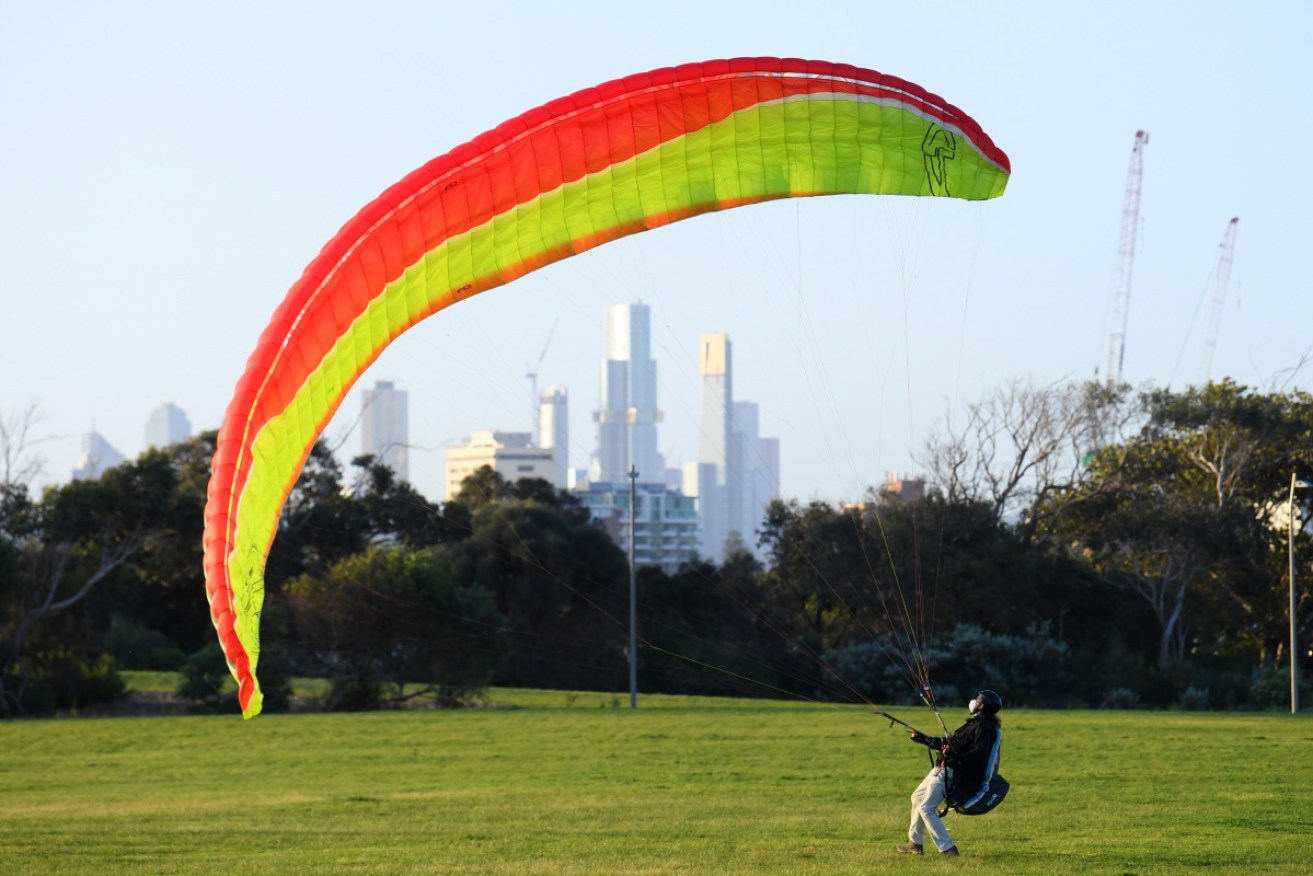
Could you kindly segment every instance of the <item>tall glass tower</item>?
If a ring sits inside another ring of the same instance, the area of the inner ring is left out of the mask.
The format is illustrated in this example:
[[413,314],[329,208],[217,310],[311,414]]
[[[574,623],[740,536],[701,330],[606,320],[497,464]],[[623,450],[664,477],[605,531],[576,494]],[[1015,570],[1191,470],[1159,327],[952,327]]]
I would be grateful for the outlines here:
[[657,448],[657,426],[663,417],[657,406],[657,367],[651,356],[651,322],[649,306],[640,303],[629,305],[613,305],[606,308],[605,321],[604,356],[600,373],[600,409],[593,415],[598,427],[598,449],[592,474],[594,480],[606,483],[626,482],[631,463],[637,468],[640,482],[651,483],[664,481],[664,461]]
[[734,475],[737,471],[737,453],[732,431],[732,349],[728,336],[723,333],[701,335],[699,339],[698,362],[700,386],[699,399],[699,440],[697,461],[701,472],[697,486],[700,512],[703,524],[703,554],[719,562],[723,544],[737,522],[739,515],[735,514],[731,487],[736,485]]
[[732,344],[724,332],[699,336],[699,439],[697,465],[685,470],[685,493],[696,493],[703,525],[702,554],[718,562],[729,534],[738,533],[747,549],[761,557],[757,537],[768,502],[778,497],[780,440],[760,437],[760,406],[755,402],[735,401],[733,390]]

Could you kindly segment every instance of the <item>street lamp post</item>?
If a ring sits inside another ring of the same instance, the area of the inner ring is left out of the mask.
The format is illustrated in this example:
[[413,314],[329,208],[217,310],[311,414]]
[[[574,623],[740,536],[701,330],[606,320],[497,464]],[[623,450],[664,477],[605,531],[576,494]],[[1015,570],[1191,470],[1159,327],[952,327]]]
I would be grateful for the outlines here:
[[635,554],[635,508],[637,471],[635,466],[631,464],[631,468],[628,474],[630,480],[629,499],[629,622],[630,631],[629,652],[630,698],[631,709],[637,709],[637,647],[636,624],[636,577]]
[[1313,485],[1305,481],[1297,480],[1296,474],[1292,472],[1288,504],[1289,598],[1291,715],[1297,714],[1299,709],[1296,604],[1295,568],[1294,545],[1296,510],[1294,502],[1296,488],[1306,488]]

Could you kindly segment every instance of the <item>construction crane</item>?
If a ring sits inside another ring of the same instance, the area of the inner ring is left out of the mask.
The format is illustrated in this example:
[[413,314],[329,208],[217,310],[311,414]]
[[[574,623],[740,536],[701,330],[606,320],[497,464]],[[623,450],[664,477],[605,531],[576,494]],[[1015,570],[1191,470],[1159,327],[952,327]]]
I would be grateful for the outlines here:
[[531,444],[537,446],[539,422],[540,404],[537,381],[539,370],[552,340],[559,317],[552,324],[537,362],[531,367],[526,365],[527,371],[525,376],[531,383],[531,404],[532,416],[530,434]]
[[1211,380],[1211,367],[1221,320],[1226,290],[1228,285],[1234,254],[1238,217],[1232,217],[1229,222],[1220,245],[1218,262],[1212,280],[1212,301],[1209,325],[1205,338],[1200,359],[1199,379],[1200,385],[1205,385]]
[[1148,132],[1140,130],[1136,134],[1128,172],[1123,208],[1118,270],[1113,302],[1112,327],[1106,376],[1109,388],[1121,384],[1129,309],[1129,300],[1139,224],[1139,217],[1143,172],[1143,151],[1149,140]]

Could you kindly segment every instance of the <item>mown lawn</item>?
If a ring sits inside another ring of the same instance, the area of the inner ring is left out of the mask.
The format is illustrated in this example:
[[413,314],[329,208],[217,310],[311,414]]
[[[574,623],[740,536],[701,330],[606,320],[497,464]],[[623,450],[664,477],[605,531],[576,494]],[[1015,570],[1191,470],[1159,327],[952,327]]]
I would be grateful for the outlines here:
[[[976,820],[949,816],[962,858],[903,858],[892,850],[904,838],[909,795],[927,768],[924,750],[860,708],[736,700],[642,697],[636,713],[611,694],[497,691],[495,708],[340,715],[268,715],[246,723],[237,716],[52,720],[0,723],[0,873],[82,874],[852,874],[962,871],[1019,874],[1313,873],[1308,838],[1313,826],[1313,725],[1306,716],[1170,713],[1006,711],[1004,770],[1014,789],[999,811]],[[902,715],[929,730],[934,722],[922,709]]]

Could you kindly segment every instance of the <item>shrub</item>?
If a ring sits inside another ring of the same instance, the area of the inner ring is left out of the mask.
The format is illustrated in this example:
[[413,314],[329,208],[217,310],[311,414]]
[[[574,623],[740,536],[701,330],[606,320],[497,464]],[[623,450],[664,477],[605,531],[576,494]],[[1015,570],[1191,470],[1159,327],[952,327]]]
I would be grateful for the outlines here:
[[1137,708],[1139,701],[1139,695],[1129,688],[1119,687],[1106,692],[1100,707],[1106,709],[1114,709],[1123,710]]
[[[1288,670],[1267,669],[1256,674],[1250,686],[1250,702],[1253,707],[1260,709],[1290,709],[1290,675]],[[1307,707],[1313,697],[1313,688],[1306,677],[1300,676],[1299,681],[1299,701]]]
[[1209,709],[1210,703],[1210,692],[1208,688],[1201,688],[1191,685],[1180,695],[1179,706],[1186,711],[1205,711]]
[[126,669],[174,671],[179,669],[188,657],[169,637],[159,631],[116,617],[112,620],[106,643],[107,650],[112,654],[119,665]]
[[[934,639],[924,651],[934,685],[934,695],[941,706],[965,701],[982,687],[999,691],[1008,707],[1027,705],[1065,704],[1070,697],[1072,656],[1068,645],[1049,636],[1044,628],[1034,626],[1023,635],[996,634],[972,624],[960,624],[950,632]],[[907,682],[904,669],[897,655],[911,652],[910,646],[881,636],[876,642],[855,642],[826,653],[823,660],[840,676],[875,702],[916,703],[919,695]]]
[[221,647],[217,642],[213,642],[187,658],[180,671],[177,693],[191,704],[192,710],[203,713],[213,713],[237,710],[238,706],[235,690],[224,690],[230,676]]
[[6,681],[6,690],[22,695],[18,710],[23,714],[48,714],[59,709],[76,710],[90,704],[113,702],[125,693],[126,686],[111,655],[105,653],[93,659],[67,647],[37,653],[25,659],[22,668]]
[[937,681],[936,692],[941,703],[956,699],[964,701],[981,688],[989,688],[1001,693],[1007,706],[1062,704],[1072,683],[1070,648],[1066,643],[1052,638],[1043,626],[1031,626],[1024,635],[995,634],[973,624],[959,624],[949,635],[935,640],[928,655],[931,677]]
[[[882,649],[888,647],[883,640],[881,644],[870,642],[851,642],[846,646],[828,651],[823,658],[825,663],[841,678],[873,702],[902,702],[907,692],[907,683],[898,678],[896,687],[889,687],[886,675],[891,660]],[[817,693],[818,698],[825,699],[824,693]]]
[[382,685],[376,677],[349,676],[337,676],[333,680],[330,690],[325,699],[324,705],[327,711],[365,711],[379,709],[382,703]]
[[[177,693],[190,703],[192,710],[201,713],[219,713],[236,711],[240,708],[236,692],[229,683],[231,675],[221,648],[217,642],[212,642],[186,659],[180,671]],[[270,713],[289,711],[291,695],[291,685],[285,662],[266,652],[260,663],[260,685],[263,698],[262,711]]]

